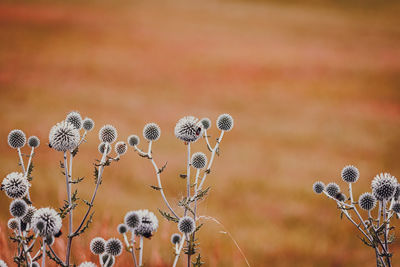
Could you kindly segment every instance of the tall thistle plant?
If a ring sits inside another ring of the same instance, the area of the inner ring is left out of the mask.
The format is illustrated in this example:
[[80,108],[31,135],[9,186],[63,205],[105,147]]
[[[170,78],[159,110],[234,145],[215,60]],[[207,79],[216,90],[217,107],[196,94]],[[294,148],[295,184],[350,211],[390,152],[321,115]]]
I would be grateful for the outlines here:
[[[399,218],[400,208],[400,186],[396,178],[388,173],[383,173],[379,174],[372,180],[371,187],[372,191],[363,193],[359,196],[358,201],[353,197],[352,185],[359,179],[359,170],[355,167],[350,165],[343,168],[341,175],[342,179],[348,186],[348,190],[349,198],[345,195],[337,184],[332,182],[326,185],[320,181],[313,183],[313,191],[318,194],[324,194],[330,199],[336,202],[341,218],[344,216],[357,228],[361,235],[360,239],[366,245],[374,250],[377,266],[381,266],[388,267],[392,266],[392,255],[389,246],[395,240],[394,227],[390,225],[391,219],[395,217]],[[358,208],[365,213],[363,218]]]
[[[200,253],[196,258],[194,262],[191,261],[191,256],[197,253],[197,249],[198,243],[195,235],[203,224],[199,224],[198,207],[198,203],[206,196],[209,191],[210,187],[204,188],[205,181],[211,170],[214,160],[216,154],[219,155],[219,147],[225,132],[229,131],[233,128],[234,122],[232,117],[228,114],[223,114],[218,117],[216,124],[220,133],[215,144],[211,145],[207,131],[211,128],[211,122],[207,117],[200,120],[192,116],[188,116],[184,117],[178,121],[175,127],[175,135],[186,147],[186,174],[180,174],[180,177],[186,180],[185,196],[177,203],[177,207],[173,207],[167,199],[162,183],[161,174],[166,169],[166,164],[161,167],[156,163],[153,156],[152,149],[153,143],[157,141],[161,135],[161,128],[155,123],[150,123],[146,124],[143,130],[143,136],[147,143],[147,148],[144,150],[139,148],[140,138],[136,135],[131,135],[128,139],[128,144],[134,148],[138,155],[149,160],[154,168],[157,182],[157,186],[150,186],[155,190],[159,191],[168,211],[159,210],[160,214],[169,221],[177,223],[177,228],[181,234],[174,233],[171,237],[171,241],[174,246],[174,256],[173,266],[175,267],[183,250],[187,257],[187,266],[198,266],[202,265]],[[191,153],[191,144],[199,140],[204,138],[206,146],[210,153],[210,159],[202,152]],[[141,252],[143,248],[143,236],[140,236],[140,244],[139,248]],[[143,266],[141,261],[139,259],[139,266]],[[194,176],[190,171],[194,168]],[[176,210],[180,207],[180,213]]]
[[[16,244],[16,253],[13,261],[20,266],[39,266],[40,258],[42,267],[46,266],[46,257],[60,266],[70,266],[72,240],[85,232],[93,218],[92,210],[97,193],[102,181],[104,169],[114,161],[118,161],[127,149],[127,144],[123,142],[117,142],[115,146],[116,157],[110,157],[111,145],[117,140],[117,131],[112,125],[104,125],[99,132],[100,143],[98,149],[102,157],[94,163],[94,170],[95,186],[90,200],[79,201],[77,187],[84,178],[73,174],[73,163],[82,144],[86,141],[87,135],[94,127],[94,121],[89,118],[82,119],[79,112],[70,112],[65,119],[52,127],[49,134],[49,146],[61,156],[60,166],[65,179],[66,197],[64,205],[57,210],[49,207],[37,209],[33,206],[33,201],[29,192],[33,178],[32,174],[34,166],[33,161],[35,150],[40,144],[39,138],[33,135],[26,140],[25,132],[19,130],[12,130],[8,136],[8,145],[17,151],[18,158],[21,171],[12,172],[5,177],[1,185],[1,189],[12,201],[10,205],[10,213],[12,217],[8,222],[8,227],[11,231],[11,238]],[[66,249],[64,258],[56,254],[52,247],[55,239],[61,237],[62,220],[67,220]],[[85,204],[86,211],[77,227],[73,227],[73,212],[81,202]],[[30,154],[21,153],[27,142],[30,149]],[[106,252],[104,257],[109,257],[108,264],[115,255]],[[5,261],[0,261],[0,266],[6,266]],[[40,247],[36,246],[38,239],[41,243]],[[25,165],[24,158],[28,159]]]

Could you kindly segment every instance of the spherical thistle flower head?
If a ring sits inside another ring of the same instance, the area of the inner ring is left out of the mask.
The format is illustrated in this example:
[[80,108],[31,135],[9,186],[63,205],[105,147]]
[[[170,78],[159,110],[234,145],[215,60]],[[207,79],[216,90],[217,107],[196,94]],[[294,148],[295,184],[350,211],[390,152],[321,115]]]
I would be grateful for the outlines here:
[[135,234],[139,236],[142,236],[149,239],[158,228],[158,220],[154,213],[147,210],[138,210],[137,212],[141,220],[140,221],[139,225],[135,229]]
[[106,149],[106,155],[108,155],[111,151],[111,147],[109,143],[101,142],[103,143],[100,143],[98,147],[98,150],[102,155]]
[[195,228],[195,222],[192,217],[187,216],[181,217],[178,223],[178,229],[181,233],[186,234],[190,234],[194,232]]
[[202,169],[206,166],[207,162],[207,158],[205,154],[201,152],[197,152],[193,154],[191,158],[191,164],[194,168],[198,169]]
[[79,130],[82,129],[82,118],[79,112],[75,111],[71,111],[66,117],[65,121],[66,121],[72,124],[75,128]]
[[50,246],[51,246],[53,245],[55,240],[54,236],[46,236],[45,239],[46,244]]
[[91,131],[94,127],[95,123],[94,122],[91,118],[86,117],[83,121],[82,124],[83,129],[86,131]]
[[31,267],[40,267],[40,264],[36,262],[32,262]]
[[130,211],[125,215],[124,220],[124,222],[127,227],[132,231],[133,230],[137,227],[138,227],[141,221],[141,219],[139,215],[136,211]]
[[27,203],[23,200],[19,199],[16,199],[12,201],[10,205],[10,214],[15,217],[17,218],[21,218],[22,217],[26,214],[28,207]]
[[100,255],[100,254],[104,253],[105,249],[106,242],[103,238],[99,237],[96,237],[92,239],[90,243],[90,249],[92,253],[96,255]]
[[109,238],[111,239],[107,240],[105,247],[105,252],[113,256],[119,256],[122,252],[123,245],[121,241],[119,239],[115,238]]
[[40,144],[40,139],[36,136],[30,136],[28,139],[28,146],[32,148],[37,148]]
[[392,197],[396,200],[398,200],[400,196],[400,184],[397,184],[394,196]]
[[136,135],[130,135],[127,140],[128,144],[131,146],[137,146],[140,142],[140,138]]
[[376,205],[377,201],[376,199],[371,193],[367,192],[360,195],[358,202],[359,206],[364,210],[369,211],[374,209]]
[[49,135],[49,143],[50,147],[54,148],[55,150],[63,152],[70,151],[76,148],[80,140],[79,130],[75,128],[72,124],[68,122],[62,121],[51,128]]
[[231,115],[227,114],[221,114],[217,119],[217,128],[222,131],[229,131],[233,128],[234,124],[234,121]]
[[171,235],[171,243],[175,245],[180,243],[181,239],[181,236],[177,233],[175,233]]
[[30,184],[27,179],[26,179],[22,173],[14,172],[12,172],[5,177],[1,185],[1,190],[4,190],[7,196],[14,199],[18,198],[22,198],[26,196],[28,192],[30,185]]
[[122,155],[126,153],[127,151],[127,144],[125,142],[121,141],[120,141],[116,143],[115,147],[115,151],[118,155]]
[[99,138],[101,142],[106,142],[111,144],[111,143],[115,142],[118,136],[117,131],[115,127],[111,125],[105,125],[100,129],[99,134]]
[[61,218],[57,212],[54,209],[46,207],[47,208],[41,208],[36,211],[33,216],[32,221],[32,227],[34,232],[39,234],[42,236],[53,236],[57,234],[60,230],[62,226],[62,222]]
[[340,191],[340,187],[335,183],[329,183],[325,188],[325,190],[329,196],[333,197],[334,199],[336,196]]
[[14,230],[18,229],[19,225],[19,223],[17,219],[13,218],[11,218],[10,220],[9,218],[7,225],[9,229]]
[[392,207],[392,210],[397,213],[400,213],[400,202],[396,201],[396,203],[395,201]]
[[101,266],[106,267],[112,267],[114,265],[115,261],[115,257],[106,253],[103,253],[100,257],[100,262]]
[[396,178],[388,173],[381,173],[374,178],[371,184],[372,190],[373,195],[378,199],[376,200],[387,200],[391,199],[394,195],[398,184]]
[[313,186],[313,190],[316,194],[320,194],[324,191],[325,187],[325,184],[323,182],[319,181],[318,181],[314,183]]
[[8,265],[2,260],[0,260],[0,267],[8,267]]
[[143,129],[143,134],[144,138],[148,141],[155,141],[159,139],[161,134],[161,130],[159,126],[155,123],[149,123],[145,125]]
[[77,267],[97,267],[97,265],[92,262],[89,262],[85,261],[87,262],[83,262]]
[[347,198],[346,195],[341,192],[340,191],[337,195],[336,193],[335,199],[336,197],[336,200],[344,202],[346,199]]
[[202,118],[200,121],[203,126],[204,129],[207,130],[211,127],[211,120],[208,118]]
[[33,216],[36,211],[36,208],[33,206],[28,206],[26,214],[21,218],[23,219],[21,219],[23,223],[27,224],[31,223]]
[[119,224],[117,228],[117,231],[121,234],[123,234],[127,232],[128,228],[125,224]]
[[187,116],[182,118],[177,122],[177,123],[174,131],[177,138],[185,142],[196,142],[202,135],[204,129],[203,128],[203,124],[196,118],[192,116]]
[[15,149],[20,148],[22,148],[26,143],[26,136],[24,132],[18,129],[15,129],[11,131],[8,136],[8,142],[9,146]]
[[344,167],[341,173],[342,180],[348,183],[353,183],[357,181],[359,177],[359,171],[355,166],[349,165]]

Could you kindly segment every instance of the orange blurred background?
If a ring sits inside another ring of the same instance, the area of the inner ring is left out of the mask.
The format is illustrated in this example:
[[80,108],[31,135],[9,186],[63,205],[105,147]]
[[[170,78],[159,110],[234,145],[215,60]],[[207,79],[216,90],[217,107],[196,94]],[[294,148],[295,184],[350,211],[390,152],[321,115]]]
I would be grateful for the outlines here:
[[[206,266],[247,266],[230,237],[220,232],[227,229],[239,244],[252,266],[374,266],[375,254],[358,239],[356,229],[346,220],[341,221],[335,203],[311,192],[314,180],[335,181],[345,188],[340,178],[340,171],[347,164],[355,164],[362,175],[354,190],[356,196],[370,189],[370,182],[377,173],[387,171],[400,178],[400,33],[399,4],[394,1],[284,1],[182,1],[176,0],[154,1],[75,1],[1,1],[0,6],[0,98],[1,112],[0,147],[1,177],[18,170],[16,153],[6,143],[8,131],[17,127],[27,134],[39,136],[42,142],[36,153],[31,194],[36,207],[61,206],[65,197],[64,180],[58,164],[63,155],[47,147],[49,129],[72,109],[94,119],[96,124],[74,162],[74,175],[87,177],[78,188],[82,198],[89,199],[93,188],[92,161],[99,157],[97,132],[103,124],[110,123],[117,127],[121,141],[133,133],[140,134],[146,122],[157,122],[162,128],[162,137],[153,146],[154,156],[159,165],[169,161],[163,179],[167,196],[174,205],[184,195],[185,181],[177,176],[185,171],[185,146],[174,137],[173,129],[178,119],[186,115],[210,118],[214,123],[210,131],[213,141],[217,135],[215,120],[220,113],[230,113],[235,119],[235,128],[224,136],[221,152],[206,183],[212,187],[209,197],[200,204],[199,214],[214,217],[224,224],[225,229],[208,220],[199,235],[201,251]],[[93,236],[120,237],[115,229],[128,210],[146,208],[156,212],[158,207],[165,210],[160,194],[149,187],[157,182],[150,162],[137,156],[131,148],[120,161],[105,170],[103,183],[95,203],[94,223],[82,238],[73,240],[73,262],[78,264],[85,260],[98,261],[89,251],[88,244]],[[145,262],[147,266],[170,266],[174,258],[169,236],[178,229],[159,215],[160,228],[151,241],[145,241]],[[10,263],[16,246],[7,241],[8,199],[0,193],[0,258]],[[400,243],[392,244],[394,267],[400,264]],[[131,262],[130,254],[125,253],[117,259],[117,266],[128,266]],[[64,258],[65,228],[63,236],[56,241],[55,248]],[[193,151],[207,152],[204,141],[194,144]],[[80,219],[83,208],[76,211],[75,219]],[[185,266],[186,257],[180,263]]]

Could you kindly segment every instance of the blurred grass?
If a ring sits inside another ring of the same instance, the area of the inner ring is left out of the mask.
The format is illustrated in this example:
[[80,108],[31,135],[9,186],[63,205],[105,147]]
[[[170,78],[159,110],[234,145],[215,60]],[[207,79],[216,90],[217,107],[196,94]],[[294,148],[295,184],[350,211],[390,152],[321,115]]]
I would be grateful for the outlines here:
[[[168,197],[175,203],[183,193],[184,182],[176,176],[185,170],[185,148],[173,135],[174,124],[182,116],[190,114],[200,117],[208,116],[214,121],[221,112],[231,113],[235,119],[235,129],[224,137],[221,153],[207,182],[212,188],[209,198],[201,204],[200,214],[213,216],[223,223],[235,238],[253,266],[373,266],[374,255],[356,238],[356,232],[348,222],[341,222],[334,204],[313,194],[310,187],[316,179],[340,182],[340,170],[346,164],[356,164],[363,175],[355,188],[356,196],[369,189],[370,181],[377,172],[389,171],[399,178],[400,53],[399,4],[394,1],[362,3],[355,1],[308,1],[304,3],[292,1],[215,1],[189,2],[172,1],[35,1],[5,1],[0,4],[0,122],[0,157],[2,177],[18,168],[16,154],[7,146],[6,137],[10,129],[21,128],[29,135],[37,135],[43,140],[36,156],[32,195],[37,206],[60,206],[65,196],[63,180],[58,167],[61,155],[46,147],[48,131],[55,122],[62,120],[67,112],[75,109],[95,120],[97,129],[106,122],[117,126],[122,140],[132,133],[140,134],[144,123],[151,121],[159,123],[162,129],[162,137],[153,148],[158,163],[169,162],[163,178]],[[107,237],[117,236],[115,229],[127,210],[164,207],[160,196],[147,186],[156,183],[151,164],[130,151],[119,163],[106,170],[96,205],[95,221],[90,231],[80,240],[74,240],[74,259],[77,263],[88,259],[97,260],[86,251],[89,240],[96,235]],[[200,233],[201,251],[207,266],[244,266],[244,262],[231,240],[213,222],[208,222]],[[145,243],[145,261],[150,266],[171,265],[172,252],[168,237],[177,229],[160,218],[160,229],[151,241]],[[74,165],[74,174],[87,177],[80,190],[82,197],[88,198],[93,187],[91,162],[97,157],[97,133],[93,131]],[[8,199],[0,193],[0,258],[10,260],[13,246],[5,240]],[[395,267],[399,259],[400,244],[396,241],[393,246]],[[123,255],[117,260],[118,266],[125,266],[131,261],[129,255]],[[64,239],[56,242],[57,251],[63,251]],[[206,151],[204,145],[196,142],[194,150]],[[214,124],[211,133],[214,139],[217,133]]]

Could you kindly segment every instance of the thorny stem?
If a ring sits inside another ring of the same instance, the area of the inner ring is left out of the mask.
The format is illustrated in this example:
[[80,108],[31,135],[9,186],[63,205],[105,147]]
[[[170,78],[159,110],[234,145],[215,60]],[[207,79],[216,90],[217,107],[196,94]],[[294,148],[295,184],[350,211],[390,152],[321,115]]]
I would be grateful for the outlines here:
[[181,251],[185,242],[185,240],[186,236],[184,235],[183,234],[180,244],[180,246],[175,256],[174,263],[173,262],[173,267],[176,267],[176,265],[178,261],[180,254]]
[[212,149],[208,139],[207,130],[204,131],[204,136],[206,141],[207,147],[210,151],[211,153]]
[[58,256],[55,252],[50,245],[48,247],[50,251],[57,260],[62,263],[63,266],[64,264],[64,263]]
[[[29,167],[29,165],[28,165],[26,170],[22,156],[21,149],[19,148],[17,148],[21,167],[24,174],[24,178],[25,177],[27,176],[27,172]],[[28,189],[27,196],[27,197],[30,202],[31,198],[30,200],[30,194]],[[33,147],[32,149],[31,156],[32,156],[33,151]],[[31,160],[30,158],[29,161]]]
[[137,267],[136,254],[135,256],[134,247],[134,233],[132,230],[132,245],[130,245],[127,237],[126,233],[123,234],[124,240],[126,245],[128,249],[132,255],[133,260],[134,264],[135,267]]
[[[66,185],[68,201],[69,205],[68,206],[68,216],[69,214],[68,229],[69,237],[72,235],[72,207],[71,194],[70,177],[68,174],[67,152],[65,150],[64,155],[64,169],[66,180]],[[72,242],[72,238],[69,238],[68,239],[66,255],[66,265],[69,266],[70,255]],[[70,162],[73,161],[71,157]],[[71,167],[72,169],[72,165],[71,163]]]
[[44,239],[41,241],[43,241],[42,248],[42,263],[41,267],[45,267],[46,250],[46,243]]
[[139,267],[140,267],[144,266],[142,265],[143,251],[143,236],[140,236],[140,240],[139,255]]
[[[187,183],[187,200],[191,199],[190,198],[190,189],[191,185],[190,172],[190,167],[191,165],[190,160],[190,156],[191,150],[190,141],[187,145],[187,171],[186,175]],[[187,214],[187,208],[185,208],[184,215],[185,217]]]

